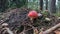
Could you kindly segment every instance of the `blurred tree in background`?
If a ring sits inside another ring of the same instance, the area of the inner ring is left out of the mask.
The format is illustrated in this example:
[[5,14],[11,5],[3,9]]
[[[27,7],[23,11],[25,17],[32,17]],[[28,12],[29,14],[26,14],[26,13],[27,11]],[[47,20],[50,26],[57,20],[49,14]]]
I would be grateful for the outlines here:
[[14,7],[14,6],[18,8],[23,7],[21,6],[26,6],[26,4],[27,0],[10,0],[9,6],[10,5],[9,7]]
[[50,0],[50,9],[51,13],[56,13],[56,0]]
[[27,7],[27,5],[26,5],[28,1],[29,0],[0,0],[0,12],[2,12],[6,10],[8,8],[16,8],[14,7],[19,8],[24,6]]
[[48,0],[46,0],[46,10],[48,10]]
[[28,8],[35,9],[33,10],[38,10],[39,8],[39,0],[28,0]]
[[2,12],[9,8],[17,8],[26,7],[36,10],[43,10],[43,11],[47,10],[53,13],[56,13],[56,11],[60,11],[60,0],[0,0],[0,12]]
[[60,12],[60,0],[58,0],[58,5],[59,7],[58,8]]
[[40,9],[42,12],[43,8],[43,0],[40,0]]
[[6,0],[0,0],[0,12],[2,12],[6,9],[8,8],[8,1]]

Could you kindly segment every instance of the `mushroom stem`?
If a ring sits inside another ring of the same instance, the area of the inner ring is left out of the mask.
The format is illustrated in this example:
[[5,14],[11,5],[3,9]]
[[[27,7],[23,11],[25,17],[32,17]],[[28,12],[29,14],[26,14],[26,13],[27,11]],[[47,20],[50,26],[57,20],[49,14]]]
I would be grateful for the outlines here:
[[33,18],[30,18],[31,22],[32,24],[33,22]]

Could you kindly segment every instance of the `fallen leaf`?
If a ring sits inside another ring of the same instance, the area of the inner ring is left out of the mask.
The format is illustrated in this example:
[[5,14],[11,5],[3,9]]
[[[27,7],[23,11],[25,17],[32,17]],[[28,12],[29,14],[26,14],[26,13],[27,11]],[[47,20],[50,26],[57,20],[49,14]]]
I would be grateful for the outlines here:
[[38,31],[35,27],[34,32],[34,34],[38,34]]
[[60,34],[60,31],[56,31],[58,30],[54,31],[54,33],[59,34]]

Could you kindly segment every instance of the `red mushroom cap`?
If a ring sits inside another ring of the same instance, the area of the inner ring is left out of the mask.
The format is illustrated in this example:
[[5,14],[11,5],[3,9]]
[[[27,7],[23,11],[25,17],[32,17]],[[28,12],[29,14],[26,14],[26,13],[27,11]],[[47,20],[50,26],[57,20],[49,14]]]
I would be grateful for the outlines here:
[[33,19],[38,17],[38,13],[35,11],[33,10],[29,12],[28,15],[29,18],[33,18]]

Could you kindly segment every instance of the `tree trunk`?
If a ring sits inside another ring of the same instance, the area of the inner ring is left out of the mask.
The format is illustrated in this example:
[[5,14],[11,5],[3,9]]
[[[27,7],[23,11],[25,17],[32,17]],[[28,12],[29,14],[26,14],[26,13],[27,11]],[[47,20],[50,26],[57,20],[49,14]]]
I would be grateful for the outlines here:
[[49,3],[51,13],[56,13],[56,0],[50,0],[50,5]]
[[0,10],[1,12],[6,11],[4,10],[8,8],[8,0],[0,0]]
[[13,0],[13,1],[16,5],[16,7],[20,8],[18,7],[28,6],[25,4],[29,1],[27,0]]
[[46,0],[46,10],[48,10],[48,0]]
[[43,8],[43,0],[40,0],[40,9],[42,12]]
[[58,7],[59,5],[58,11],[60,11],[60,0],[58,0]]

